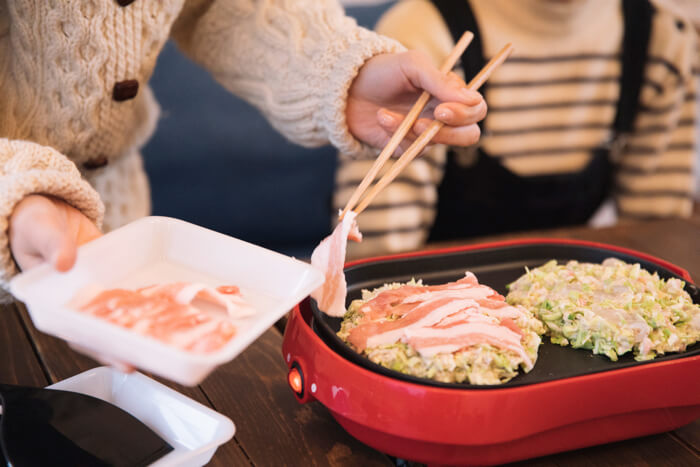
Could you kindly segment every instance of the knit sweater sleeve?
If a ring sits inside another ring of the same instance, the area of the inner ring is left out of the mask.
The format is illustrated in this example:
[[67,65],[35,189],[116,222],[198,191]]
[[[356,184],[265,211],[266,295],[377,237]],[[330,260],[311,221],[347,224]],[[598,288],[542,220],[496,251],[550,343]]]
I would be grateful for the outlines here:
[[172,28],[172,35],[182,50],[195,61],[209,70],[217,81],[261,110],[275,128],[292,141],[307,146],[317,146],[330,142],[344,153],[359,153],[369,150],[349,133],[345,115],[346,98],[350,84],[366,60],[378,54],[400,51],[402,47],[396,42],[359,27],[354,20],[346,16],[336,0],[189,0]]
[[698,145],[696,131],[697,117],[698,59],[697,38],[691,25],[660,9],[655,16],[648,60],[645,73],[647,82],[655,84],[644,87],[640,100],[640,109],[635,126],[635,130],[629,139],[617,175],[616,201],[621,218],[654,218],[674,216],[688,217],[692,211],[693,173],[696,169]]
[[[30,194],[42,194],[54,196],[63,200],[80,210],[99,226],[101,223],[104,209],[98,194],[82,177],[75,165],[63,155],[51,148],[30,142],[0,138],[0,287],[7,291],[9,279],[19,271],[12,257],[9,244],[9,219],[17,203]],[[0,292],[0,300],[6,300],[8,296]]]

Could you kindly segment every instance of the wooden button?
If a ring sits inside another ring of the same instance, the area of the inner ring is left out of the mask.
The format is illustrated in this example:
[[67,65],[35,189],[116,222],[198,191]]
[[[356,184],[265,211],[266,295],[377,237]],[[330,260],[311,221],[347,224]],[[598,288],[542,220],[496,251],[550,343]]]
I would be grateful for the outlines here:
[[118,102],[123,101],[129,100],[135,97],[138,92],[139,84],[137,80],[126,80],[115,83],[113,90],[113,100]]
[[97,169],[106,166],[108,163],[108,159],[105,155],[101,155],[87,161],[83,165],[84,168],[91,170]]
[[135,0],[116,0],[117,4],[122,7],[125,7],[131,4]]

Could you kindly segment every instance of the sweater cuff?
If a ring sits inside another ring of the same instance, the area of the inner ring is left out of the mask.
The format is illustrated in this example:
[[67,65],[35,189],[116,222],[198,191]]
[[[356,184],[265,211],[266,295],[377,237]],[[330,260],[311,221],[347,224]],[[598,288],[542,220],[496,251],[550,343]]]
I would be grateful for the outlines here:
[[340,54],[328,75],[327,92],[322,98],[321,125],[326,127],[329,141],[339,150],[341,155],[348,155],[354,158],[376,157],[380,148],[375,148],[359,141],[349,131],[346,118],[346,106],[349,89],[354,79],[365,62],[375,56],[386,53],[395,53],[405,51],[404,47],[395,40],[379,35],[364,28],[357,27],[353,33],[342,39],[347,45],[346,50]]
[[[62,200],[79,210],[100,228],[104,212],[104,207],[96,191],[84,180],[80,176],[78,170],[68,171],[49,169],[31,169],[24,172],[3,176],[0,181],[0,287],[7,292],[9,285],[9,280],[19,272],[11,253],[9,242],[9,221],[15,207],[25,197],[32,194],[41,194],[53,196]],[[0,292],[0,302],[5,302],[7,298]]]

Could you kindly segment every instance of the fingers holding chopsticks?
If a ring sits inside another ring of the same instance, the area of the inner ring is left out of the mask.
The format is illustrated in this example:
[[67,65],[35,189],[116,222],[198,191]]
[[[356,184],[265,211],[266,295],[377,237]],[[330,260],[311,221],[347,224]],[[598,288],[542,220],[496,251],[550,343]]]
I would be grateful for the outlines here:
[[[479,126],[475,123],[467,125],[459,126],[450,126],[446,125],[441,128],[431,141],[431,144],[444,144],[454,146],[469,146],[478,143],[481,134]],[[419,119],[414,126],[414,129],[419,135],[423,133],[433,121],[429,119]]]
[[411,51],[402,55],[399,65],[404,76],[415,89],[426,91],[437,100],[445,102],[456,102],[470,106],[476,105],[483,99],[479,93],[468,88],[462,79],[453,72],[444,73],[434,66],[426,55],[417,51]]
[[[445,124],[439,120],[432,120],[421,133],[382,177],[365,195],[353,210],[358,215],[367,207],[383,188],[389,185],[408,164],[419,155],[430,142],[445,128]],[[512,43],[507,45],[487,63],[468,84],[469,89],[476,90],[486,81],[491,74],[513,51]],[[380,167],[370,171],[356,191],[343,212],[351,209],[351,205],[361,198],[364,191],[370,184],[373,177],[379,171]],[[420,108],[422,109],[428,100],[426,96]],[[406,124],[406,129],[415,126],[410,124],[416,120]],[[419,111],[415,111],[414,118],[419,116]],[[406,120],[410,120],[407,115]]]
[[479,103],[473,106],[465,106],[457,103],[449,102],[439,104],[434,111],[434,119],[440,121],[446,125],[454,127],[460,127],[476,123],[484,119],[487,113],[487,104],[482,98]]
[[[390,113],[382,113],[388,106],[382,102],[379,111],[374,111],[372,117],[359,119],[360,123],[375,118],[381,123],[375,127],[374,137],[388,141],[370,169],[353,193],[339,216],[341,220],[345,214],[354,207],[385,163],[397,149],[431,98],[428,87],[433,88],[441,83],[449,83],[447,87],[460,93],[465,105],[476,104],[478,99],[470,100],[476,95],[464,90],[463,84],[450,72],[473,38],[473,33],[465,31],[439,69],[439,73],[447,76],[442,78],[437,78],[432,66],[428,66],[428,73],[425,78],[421,77],[420,69],[410,64],[397,65],[398,61],[408,62],[413,61],[411,57],[421,59],[413,53],[402,54],[400,59],[396,61],[396,54],[390,66],[383,67],[384,73],[374,73],[375,78],[390,78],[382,84],[394,87],[397,100],[405,102],[406,98],[424,86],[426,87],[394,131],[388,131],[381,126],[394,127],[396,123]],[[371,96],[379,86],[381,89],[381,79],[365,79],[365,91]],[[351,87],[346,112],[348,119],[348,127],[357,136],[357,132],[352,129],[351,109],[353,101],[351,90],[357,86],[355,82]],[[370,60],[363,68],[365,77],[374,74],[367,71],[368,64],[372,62],[386,61],[386,57],[379,55]],[[359,103],[365,103],[357,107],[366,109],[370,108],[366,99],[354,99]],[[361,83],[362,70],[355,81]],[[404,68],[409,71],[408,75],[402,72]],[[430,132],[429,137],[436,136]],[[435,124],[442,125],[441,121]],[[361,115],[362,111],[355,114]],[[389,72],[393,69],[394,73]]]
[[[437,134],[432,142],[439,144],[447,144],[457,146],[467,146],[477,143],[480,135],[477,123],[485,118],[487,110],[487,106],[483,98],[476,105],[470,106],[454,102],[441,103],[434,108],[428,103],[428,111],[422,113],[422,118],[418,119],[406,136],[404,141],[399,147],[400,151],[406,148],[406,142],[410,143],[427,128],[433,119],[446,124]],[[397,129],[404,117],[402,114],[385,109],[381,109],[378,113],[378,120],[383,129],[390,135]]]
[[[410,52],[405,54],[405,58],[399,62],[404,76],[416,90],[424,90],[432,96],[425,108],[421,113],[421,117],[435,119],[449,126],[454,127],[458,131],[447,131],[437,136],[436,143],[445,143],[463,146],[471,145],[477,142],[470,138],[465,140],[461,135],[474,135],[474,129],[468,130],[459,127],[465,127],[475,124],[486,116],[486,105],[482,95],[475,90],[469,89],[466,83],[454,72],[444,73],[434,67],[428,65],[429,60],[424,54],[417,52]],[[394,133],[399,127],[405,116],[402,109],[393,109],[381,108],[376,115],[381,127],[390,134]],[[413,134],[409,133],[408,137],[414,139],[421,132],[414,129]]]

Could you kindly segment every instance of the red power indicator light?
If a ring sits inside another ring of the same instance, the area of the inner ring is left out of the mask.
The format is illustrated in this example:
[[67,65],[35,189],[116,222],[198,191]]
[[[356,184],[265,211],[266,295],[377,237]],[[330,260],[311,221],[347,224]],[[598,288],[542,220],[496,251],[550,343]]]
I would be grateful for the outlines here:
[[289,371],[288,377],[288,382],[293,391],[298,395],[301,396],[303,389],[303,379],[301,374],[298,368],[294,367]]

